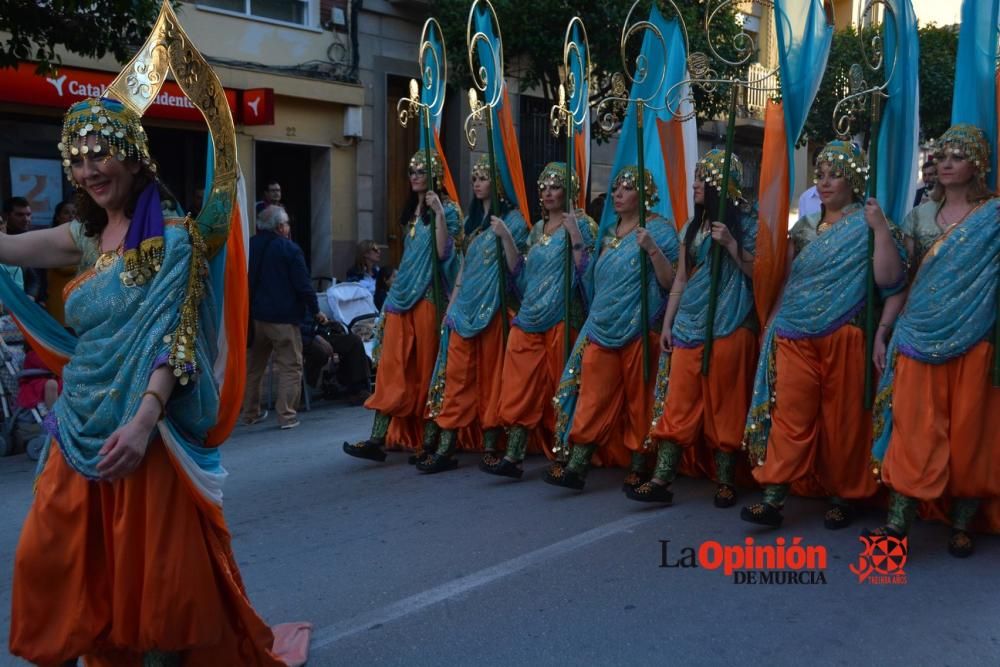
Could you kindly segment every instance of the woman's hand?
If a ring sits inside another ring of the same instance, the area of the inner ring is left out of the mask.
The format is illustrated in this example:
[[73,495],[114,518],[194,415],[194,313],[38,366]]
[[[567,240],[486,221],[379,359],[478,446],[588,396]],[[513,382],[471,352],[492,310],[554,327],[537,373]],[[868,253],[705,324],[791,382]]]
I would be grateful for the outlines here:
[[501,218],[494,216],[490,216],[490,225],[492,230],[496,236],[502,239],[508,237],[512,237],[509,229]]
[[640,247],[649,254],[651,255],[658,251],[658,248],[653,238],[649,233],[647,229],[641,227],[636,230],[636,235],[637,241]]
[[660,342],[661,346],[661,350],[667,353],[672,353],[672,326],[669,325],[665,319],[661,333]]
[[723,223],[719,222],[712,222],[710,232],[713,240],[718,243],[723,247],[728,249],[735,244],[735,240],[727,226]]
[[425,195],[424,202],[435,214],[443,216],[444,212],[443,206],[437,194],[433,191],[428,191]]
[[864,214],[866,222],[870,229],[876,232],[881,231],[886,231],[888,228],[888,223],[884,213],[876,198],[867,198],[864,209]]
[[132,420],[112,433],[99,451],[101,458],[96,467],[103,481],[114,481],[125,477],[135,471],[141,463],[146,452],[153,427],[146,424],[137,417]]
[[887,352],[887,343],[886,339],[889,328],[880,325],[874,337],[873,350],[873,362],[875,367],[880,375],[884,372],[886,366]]

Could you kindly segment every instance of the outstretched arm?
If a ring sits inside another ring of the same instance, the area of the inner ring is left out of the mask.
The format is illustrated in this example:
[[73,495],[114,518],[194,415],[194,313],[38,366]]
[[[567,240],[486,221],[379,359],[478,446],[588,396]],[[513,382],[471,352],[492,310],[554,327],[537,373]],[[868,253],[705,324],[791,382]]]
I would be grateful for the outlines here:
[[35,230],[16,235],[0,235],[0,263],[9,265],[28,266],[35,268],[54,268],[72,265],[80,261],[81,253],[74,240],[68,224],[48,229]]

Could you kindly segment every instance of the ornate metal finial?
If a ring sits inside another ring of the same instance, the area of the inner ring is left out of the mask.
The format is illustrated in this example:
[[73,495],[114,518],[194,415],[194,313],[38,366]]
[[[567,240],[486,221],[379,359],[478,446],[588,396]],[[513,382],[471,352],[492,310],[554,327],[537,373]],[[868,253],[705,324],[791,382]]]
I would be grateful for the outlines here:
[[[871,0],[859,7],[858,20],[862,62],[852,64],[848,72],[849,93],[835,104],[833,115],[833,126],[839,138],[849,139],[859,116],[863,115],[866,105],[871,105],[872,120],[876,121],[880,113],[881,101],[888,98],[887,90],[893,78],[896,67],[896,54],[892,54],[891,62],[887,62],[880,27],[890,20],[895,23],[897,17],[891,5],[885,0]],[[882,81],[878,84],[868,84],[869,77]]]
[[584,24],[579,17],[573,17],[568,24],[564,40],[562,73],[564,78],[559,87],[557,104],[550,109],[550,124],[553,135],[559,137],[565,129],[566,136],[572,136],[573,128],[580,128],[589,119],[589,97],[591,86],[590,76],[592,68],[589,49],[589,42]]
[[[489,115],[502,101],[504,84],[503,77],[504,66],[502,40],[499,23],[494,9],[489,0],[475,0],[470,9],[467,25],[467,42],[468,56],[474,87],[469,90],[470,113],[464,123],[466,138],[470,148],[475,148],[478,137],[475,125],[489,121]],[[476,27],[477,18],[482,11],[488,12],[491,28],[495,36],[491,36]],[[491,79],[490,70],[494,73]],[[482,93],[481,100],[478,93]]]
[[[409,83],[409,96],[400,99],[397,105],[397,113],[400,124],[405,128],[412,116],[423,117],[428,124],[431,117],[438,115],[444,106],[447,76],[447,62],[443,37],[440,25],[434,18],[429,18],[424,24],[421,35],[418,62],[422,80],[411,79]],[[425,100],[422,90],[428,93]]]

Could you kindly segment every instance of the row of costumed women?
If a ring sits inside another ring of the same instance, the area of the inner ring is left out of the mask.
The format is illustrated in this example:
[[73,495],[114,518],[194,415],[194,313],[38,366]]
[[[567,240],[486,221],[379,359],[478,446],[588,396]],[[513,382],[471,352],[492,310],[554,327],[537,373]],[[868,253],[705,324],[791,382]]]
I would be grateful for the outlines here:
[[[898,66],[883,117],[877,164],[852,140],[831,140],[817,153],[812,169],[822,208],[787,227],[791,185],[788,147],[797,141],[818,85],[828,48],[796,49],[805,33],[823,34],[822,17],[809,16],[810,25],[783,27],[782,101],[768,108],[759,201],[753,206],[743,197],[741,160],[721,149],[708,150],[680,180],[668,173],[686,157],[665,149],[658,134],[631,133],[645,143],[646,169],[638,169],[634,146],[621,139],[600,222],[580,211],[586,170],[553,161],[537,177],[542,219],[528,225],[515,142],[500,142],[492,166],[485,156],[472,169],[473,197],[463,219],[439,153],[420,150],[409,162],[411,199],[403,221],[405,246],[400,273],[381,313],[377,385],[367,405],[376,415],[370,438],[343,448],[354,457],[384,462],[387,448],[413,450],[409,461],[425,474],[455,469],[457,450],[481,451],[483,472],[521,479],[525,454],[539,450],[551,460],[543,480],[561,487],[583,490],[589,468],[596,465],[627,468],[622,490],[634,501],[671,503],[677,473],[713,477],[716,507],[732,507],[739,487],[759,484],[764,498],[741,509],[744,521],[778,527],[789,493],[829,497],[823,525],[832,530],[849,526],[863,503],[887,503],[888,520],[871,534],[902,539],[919,511],[951,522],[948,550],[957,557],[973,553],[971,529],[1000,530],[1000,390],[994,386],[994,346],[1000,250],[1000,201],[994,197],[997,125],[993,63],[986,78],[962,59],[974,31],[962,22],[952,127],[930,144],[939,179],[930,200],[910,211],[918,156],[916,58]],[[896,20],[901,52],[916,48],[916,25],[908,2],[900,3]],[[447,296],[447,310],[439,313],[432,296],[436,279]],[[864,402],[866,374],[874,385],[874,403]],[[874,331],[867,361],[865,319]],[[716,220],[721,198],[727,199],[725,220]],[[966,21],[982,3],[966,2]],[[868,175],[878,172],[879,188],[869,189]],[[710,311],[714,316],[710,341],[705,340]],[[691,213],[679,204],[690,195]]]

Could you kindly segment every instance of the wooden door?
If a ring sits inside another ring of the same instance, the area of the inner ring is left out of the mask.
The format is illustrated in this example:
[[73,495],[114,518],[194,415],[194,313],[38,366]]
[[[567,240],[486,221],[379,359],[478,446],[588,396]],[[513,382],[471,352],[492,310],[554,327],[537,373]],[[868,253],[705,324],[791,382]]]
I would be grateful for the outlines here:
[[410,157],[419,149],[418,126],[416,119],[412,119],[406,128],[402,127],[399,122],[396,109],[398,100],[407,95],[408,87],[408,78],[389,76],[387,81],[386,154],[386,232],[388,248],[387,256],[383,261],[398,267],[403,253],[403,233],[399,222],[410,194],[410,190],[407,169]]

